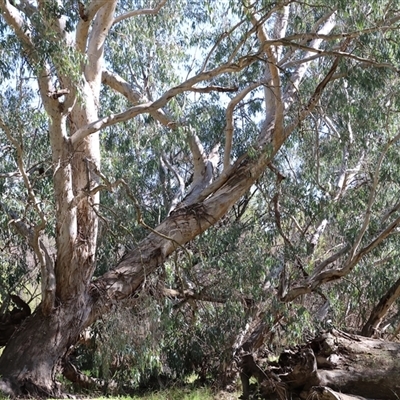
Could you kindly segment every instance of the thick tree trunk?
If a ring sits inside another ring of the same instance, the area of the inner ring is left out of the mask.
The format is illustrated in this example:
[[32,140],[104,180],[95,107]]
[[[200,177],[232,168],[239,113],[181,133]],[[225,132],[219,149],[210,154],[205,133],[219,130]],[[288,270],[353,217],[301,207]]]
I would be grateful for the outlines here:
[[0,390],[10,397],[21,396],[33,396],[54,397],[60,395],[60,389],[56,381],[56,375],[60,370],[60,362],[70,347],[76,342],[85,322],[88,318],[88,306],[81,301],[74,302],[57,307],[50,315],[45,316],[39,307],[33,315],[25,320],[15,335],[9,341],[1,357],[0,370]]

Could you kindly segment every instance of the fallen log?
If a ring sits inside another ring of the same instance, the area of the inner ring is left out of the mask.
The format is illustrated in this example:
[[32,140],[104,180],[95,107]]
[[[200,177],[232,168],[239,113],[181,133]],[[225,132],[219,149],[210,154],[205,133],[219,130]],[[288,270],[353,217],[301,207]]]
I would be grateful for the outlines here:
[[368,400],[365,398],[360,396],[350,395],[345,394],[337,392],[327,387],[323,387],[319,386],[317,387],[313,387],[308,394],[312,400]]
[[[275,373],[293,394],[300,394],[303,399],[314,393],[314,397],[329,400],[334,398],[334,391],[339,392],[343,399],[342,393],[352,396],[361,396],[369,399],[398,400],[400,396],[400,343],[388,342],[345,333],[337,330],[332,330],[321,335],[311,341],[306,345],[294,351],[286,351],[281,354]],[[315,387],[325,387],[324,397],[317,397]]]

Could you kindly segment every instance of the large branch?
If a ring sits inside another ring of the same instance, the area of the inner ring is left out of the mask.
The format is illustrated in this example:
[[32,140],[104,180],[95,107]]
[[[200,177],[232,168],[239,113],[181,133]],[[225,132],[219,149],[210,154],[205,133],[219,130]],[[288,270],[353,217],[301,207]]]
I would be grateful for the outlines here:
[[[137,91],[126,81],[121,77],[115,73],[103,69],[102,74],[102,82],[123,95],[125,97],[134,105],[144,100],[145,103],[148,103],[148,100],[144,99],[141,94]],[[150,113],[154,119],[158,121],[163,125],[167,127],[172,128],[177,125],[169,118],[165,114],[162,110],[156,110]]]
[[275,128],[275,136],[282,136],[283,124],[283,107],[281,86],[281,82],[277,65],[277,61],[273,46],[268,45],[269,38],[266,31],[263,26],[262,20],[256,18],[256,14],[252,14],[251,20],[254,27],[257,28],[257,36],[260,42],[261,47],[264,51],[266,55],[265,79],[268,83],[265,87],[265,95],[266,115],[265,124],[268,125],[274,120]]
[[363,327],[361,333],[362,336],[371,337],[375,333],[383,319],[387,314],[389,310],[393,304],[400,296],[400,277],[390,288],[380,300],[377,304],[372,311],[368,320]]
[[115,17],[113,24],[116,24],[126,19],[140,15],[153,15],[157,14],[160,10],[167,2],[167,0],[162,0],[155,8],[151,9],[143,9],[133,10],[119,16]]
[[[156,228],[151,230],[148,236],[134,249],[126,254],[117,266],[92,283],[90,291],[94,304],[91,315],[86,324],[91,323],[103,313],[109,310],[114,301],[118,301],[134,294],[142,284],[148,275],[155,271],[174,251],[203,232],[223,217],[228,211],[249,189],[260,176],[295,127],[292,126],[276,139],[274,121],[269,126],[264,125],[260,133],[257,146],[252,148],[249,152],[238,158],[234,164],[221,173],[219,178],[204,189],[197,197],[192,200],[190,205],[179,207]],[[174,96],[188,90],[200,81],[209,79],[222,73],[239,71],[259,59],[259,54],[245,57],[234,64],[224,64],[210,71],[203,72],[190,79],[178,86],[169,90],[155,102],[134,107],[118,116],[113,121],[101,120],[92,127],[87,127],[76,133],[73,142],[77,143],[89,134],[91,129],[99,129],[106,124],[116,123],[116,119],[121,120],[127,119],[142,112],[151,112],[163,106]],[[317,87],[313,95],[309,101],[307,109],[303,110],[297,121],[298,124],[309,114],[316,105],[335,71],[339,62],[338,57],[334,62],[329,72]],[[378,244],[380,238],[377,239],[371,246]]]
[[209,80],[224,73],[230,73],[239,72],[259,59],[256,54],[241,58],[235,63],[230,63],[224,64],[216,68],[199,74],[187,80],[181,84],[165,92],[158,100],[132,107],[123,112],[105,117],[89,124],[79,129],[72,135],[71,139],[72,145],[76,147],[86,137],[106,127],[114,125],[118,123],[126,121],[144,113],[152,113],[163,107],[173,98],[179,94],[187,91],[191,91],[192,87],[198,83],[204,81]]
[[256,157],[247,155],[240,159],[231,167],[229,176],[225,184],[216,191],[213,196],[203,202],[180,208],[173,212],[133,250],[127,253],[115,268],[93,282],[91,292],[95,302],[90,323],[100,315],[108,310],[112,302],[125,298],[133,294],[140,286],[147,275],[152,273],[174,251],[203,232],[218,221],[252,185],[262,173],[274,154],[269,151],[263,151]]
[[[299,65],[296,71],[292,74],[291,79],[291,87],[285,95],[284,103],[287,108],[287,104],[290,104],[292,99],[293,95],[298,91],[299,85],[307,71],[310,66],[310,61],[306,61]],[[336,13],[331,13],[322,27],[318,32],[318,34],[327,34],[335,27],[336,23]],[[319,51],[319,48],[322,42],[322,39],[313,39],[309,46],[308,45],[308,50],[302,58],[306,58],[310,56],[313,51]]]
[[31,56],[34,48],[30,38],[30,31],[24,22],[17,8],[12,5],[8,0],[0,1],[0,8],[2,12],[2,16],[10,27],[14,30],[17,36],[21,41],[27,50],[29,55]]
[[[289,19],[290,10],[290,6],[288,5],[284,5],[281,10],[278,10],[275,17],[276,18],[275,27],[274,25],[275,30],[274,34],[275,38],[281,38],[285,37],[287,30]],[[279,46],[275,48],[275,57],[278,62],[280,61],[282,54],[283,49]]]
[[75,41],[77,50],[84,54],[85,54],[86,50],[87,42],[89,34],[89,29],[92,22],[100,8],[104,6],[107,2],[107,0],[93,0],[86,8],[82,2],[78,1],[79,13],[80,19],[77,25],[76,33],[76,37]]
[[85,76],[88,82],[94,82],[101,79],[101,73],[103,65],[103,60],[104,44],[113,22],[114,14],[117,3],[117,0],[110,0],[105,2],[103,6],[99,9],[93,22],[92,29],[89,36],[87,51],[88,62],[85,68]]

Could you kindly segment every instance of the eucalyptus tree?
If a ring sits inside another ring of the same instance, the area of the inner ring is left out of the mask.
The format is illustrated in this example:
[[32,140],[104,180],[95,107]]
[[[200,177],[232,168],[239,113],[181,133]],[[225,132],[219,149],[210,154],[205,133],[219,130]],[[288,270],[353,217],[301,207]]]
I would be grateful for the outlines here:
[[[314,141],[336,134],[339,118],[348,119],[366,109],[360,97],[369,78],[370,94],[380,85],[383,99],[396,91],[386,83],[396,78],[398,11],[395,2],[320,2],[304,4],[290,1],[225,2],[109,1],[60,2],[56,1],[2,0],[1,5],[3,98],[0,122],[2,141],[8,145],[1,178],[18,177],[7,182],[9,193],[2,200],[2,210],[17,233],[30,245],[40,266],[41,302],[9,340],[0,358],[0,389],[8,394],[57,394],[56,374],[58,366],[82,331],[120,302],[136,296],[148,276],[158,270],[168,256],[220,221],[263,175],[285,143],[300,135],[306,127],[314,132]],[[292,289],[283,283],[280,296],[286,302],[317,289],[320,285],[348,274],[359,261],[390,236],[400,222],[397,202],[382,200],[389,213],[376,228],[376,236],[368,237],[379,178],[377,167],[368,188],[369,197],[362,218],[354,218],[353,232],[342,243],[334,242],[318,260],[309,259],[313,272]],[[104,227],[112,231],[112,209],[122,192],[130,202],[123,225],[132,232],[132,246],[122,246],[114,236],[116,254],[125,253],[118,263],[106,266],[104,274],[99,272]],[[355,185],[352,170],[343,162],[343,178],[336,191],[325,190],[337,200]],[[388,128],[382,138],[386,144],[381,159],[397,143],[398,135]],[[327,172],[317,149],[314,156],[318,177]],[[311,244],[317,246],[322,229],[317,229]],[[287,246],[293,246],[278,223],[278,228]],[[303,160],[294,158],[293,175]],[[343,256],[343,265],[326,270]],[[349,143],[360,144],[356,131]],[[361,164],[363,160],[362,150],[356,149]],[[309,196],[322,197],[314,189]],[[116,146],[124,152],[114,154]],[[275,217],[279,216],[277,199]]]

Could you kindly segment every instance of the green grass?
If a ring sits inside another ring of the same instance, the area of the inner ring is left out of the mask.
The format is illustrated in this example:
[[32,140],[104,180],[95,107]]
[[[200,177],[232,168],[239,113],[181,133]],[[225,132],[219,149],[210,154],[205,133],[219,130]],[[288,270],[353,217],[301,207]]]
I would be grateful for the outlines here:
[[133,399],[136,400],[198,400],[214,400],[215,398],[209,389],[200,388],[198,389],[190,389],[174,388],[172,389],[164,390],[142,395],[143,396],[134,396]]
[[209,388],[199,388],[195,389],[191,388],[172,388],[170,389],[162,390],[141,394],[141,395],[113,397],[88,397],[81,400],[234,400],[238,399],[239,393],[228,393],[222,392],[214,394]]

